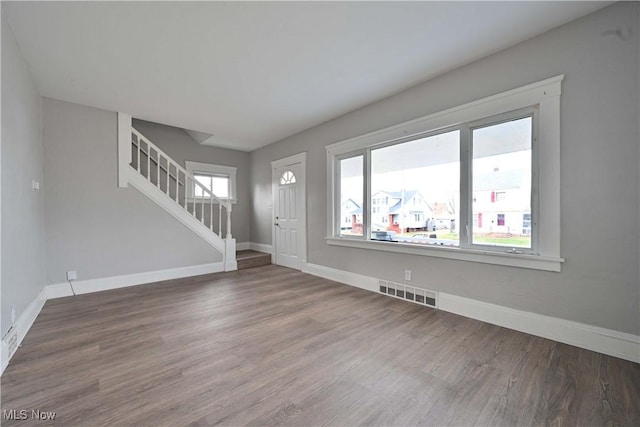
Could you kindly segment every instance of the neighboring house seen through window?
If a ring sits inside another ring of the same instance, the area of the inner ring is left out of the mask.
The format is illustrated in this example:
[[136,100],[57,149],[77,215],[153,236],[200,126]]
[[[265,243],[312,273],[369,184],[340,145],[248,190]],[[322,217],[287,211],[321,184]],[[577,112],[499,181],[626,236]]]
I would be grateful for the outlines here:
[[[471,124],[398,143],[375,147],[365,150],[370,162],[370,175],[363,178],[369,182],[372,194],[369,219],[370,233],[373,239],[383,231],[393,232],[393,241],[421,245],[454,246],[486,246],[531,249],[531,232],[523,230],[523,215],[531,213],[532,199],[532,145],[533,125],[536,114],[534,109],[490,118],[475,129]],[[350,172],[348,168],[355,168],[359,171],[364,167],[365,157],[358,155],[338,161],[344,177],[340,182],[341,198],[355,200],[360,206],[362,193],[362,175]],[[462,205],[477,218],[483,214],[492,218],[487,227],[477,221],[470,223],[459,217]],[[472,145],[473,158],[461,163],[460,153],[465,151],[466,140]],[[471,236],[471,242],[461,242],[459,223],[464,223]],[[472,185],[460,187],[460,176],[470,174]],[[341,236],[355,235],[353,230],[341,228]],[[389,215],[394,219],[390,225],[384,221]],[[424,239],[424,231],[430,231],[430,239]],[[471,195],[475,201],[468,206]],[[506,191],[512,194],[507,201]]]
[[[561,77],[520,88],[403,124],[328,146],[333,215],[329,219],[327,242],[332,244],[428,255],[559,271],[562,260],[559,255],[559,102]],[[353,220],[350,227],[339,226],[334,219],[351,216]],[[350,211],[346,210],[345,200],[351,200]],[[443,252],[442,248],[459,250]]]

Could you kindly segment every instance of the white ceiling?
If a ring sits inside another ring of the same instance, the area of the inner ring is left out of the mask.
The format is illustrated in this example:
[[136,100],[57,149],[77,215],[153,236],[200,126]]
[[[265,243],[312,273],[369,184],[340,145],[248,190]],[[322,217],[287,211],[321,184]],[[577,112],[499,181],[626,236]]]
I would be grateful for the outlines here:
[[211,134],[205,143],[249,151],[276,141],[413,86],[418,83],[515,44],[603,7],[607,2],[179,2],[2,2],[3,12],[44,96],[131,114],[135,117]]

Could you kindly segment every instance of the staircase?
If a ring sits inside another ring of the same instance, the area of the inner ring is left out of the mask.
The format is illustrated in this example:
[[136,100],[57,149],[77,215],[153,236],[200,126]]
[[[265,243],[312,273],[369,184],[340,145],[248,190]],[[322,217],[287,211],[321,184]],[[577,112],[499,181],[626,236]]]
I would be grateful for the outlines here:
[[247,269],[271,264],[271,255],[267,253],[251,250],[242,250],[237,252],[236,258],[237,260],[237,266],[238,270]]
[[237,270],[236,253],[236,244],[231,232],[231,220],[232,204],[227,200],[219,198],[203,185],[191,174],[139,132],[131,124],[131,116],[118,112],[118,175],[120,188],[132,185],[181,222],[223,255],[225,271]]

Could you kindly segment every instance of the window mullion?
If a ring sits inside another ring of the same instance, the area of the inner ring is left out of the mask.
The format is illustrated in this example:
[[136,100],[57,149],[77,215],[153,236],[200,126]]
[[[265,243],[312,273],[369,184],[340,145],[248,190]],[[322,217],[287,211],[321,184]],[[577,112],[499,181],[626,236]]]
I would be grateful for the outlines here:
[[459,219],[460,223],[459,232],[459,244],[461,248],[468,248],[471,244],[471,236],[473,224],[471,220],[472,210],[472,177],[471,168],[472,164],[471,159],[471,139],[469,127],[465,125],[460,128],[460,208]]
[[371,230],[372,226],[371,223],[370,206],[369,206],[371,198],[371,149],[366,149],[363,154],[364,165],[363,182],[364,187],[363,208],[363,221],[364,229],[363,231],[365,240],[370,240],[371,236]]
[[341,233],[340,225],[341,223],[341,197],[340,199],[342,180],[341,175],[341,163],[339,157],[333,157],[333,174],[332,178],[333,184],[334,194],[332,202],[333,204],[333,235],[338,237]]
[[531,162],[532,161],[531,169],[532,173],[531,180],[530,218],[531,240],[531,251],[536,254],[539,253],[539,232],[540,232],[538,223],[540,215],[539,206],[539,141],[538,126],[539,114],[537,108],[532,114],[531,142],[532,154]]

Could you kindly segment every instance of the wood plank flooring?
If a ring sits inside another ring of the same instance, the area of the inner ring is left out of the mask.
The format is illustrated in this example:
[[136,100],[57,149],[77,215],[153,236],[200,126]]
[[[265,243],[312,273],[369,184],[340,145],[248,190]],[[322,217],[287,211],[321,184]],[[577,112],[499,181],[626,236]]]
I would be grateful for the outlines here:
[[[271,265],[257,268],[48,301],[2,378],[2,410],[28,410],[27,421],[3,420],[3,425],[118,425],[262,425],[308,426],[401,425],[551,425],[560,426],[615,425],[640,426],[640,365],[332,282],[285,268]],[[55,421],[46,423],[31,419],[31,410],[55,411]]]

